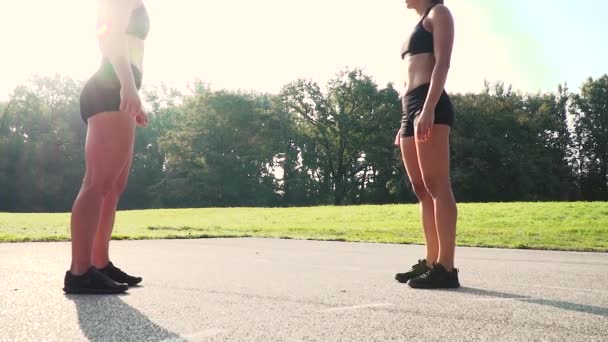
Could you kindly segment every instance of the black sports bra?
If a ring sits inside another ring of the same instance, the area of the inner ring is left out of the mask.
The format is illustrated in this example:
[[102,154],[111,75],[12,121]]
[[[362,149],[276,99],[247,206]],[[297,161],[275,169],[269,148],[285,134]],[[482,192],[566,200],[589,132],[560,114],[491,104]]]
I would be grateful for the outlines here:
[[150,26],[150,22],[149,17],[147,11],[143,3],[141,5],[132,11],[129,24],[127,28],[126,33],[142,40],[146,39],[149,32]]
[[427,17],[431,10],[435,5],[434,3],[427,9],[418,23],[415,27],[409,38],[404,42],[401,51],[401,58],[404,59],[406,55],[414,55],[424,53],[434,53],[433,36],[432,32],[427,31],[424,27],[423,24],[424,19]]

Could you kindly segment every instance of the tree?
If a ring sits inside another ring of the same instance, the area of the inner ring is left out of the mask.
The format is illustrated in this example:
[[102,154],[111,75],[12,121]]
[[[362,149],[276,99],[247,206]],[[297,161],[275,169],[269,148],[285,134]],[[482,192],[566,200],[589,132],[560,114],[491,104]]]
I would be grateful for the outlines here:
[[[351,71],[347,70],[339,73],[329,82],[327,94],[323,94],[320,88],[316,83],[304,80],[295,81],[284,87],[279,96],[284,110],[292,115],[298,129],[307,138],[301,149],[301,158],[314,179],[320,183],[319,195],[323,198],[332,199],[334,204],[343,204],[344,201],[358,185],[357,178],[367,174],[369,164],[366,160],[365,148],[375,141],[377,135],[386,134],[387,147],[395,130],[385,132],[387,122],[398,123],[398,113],[394,107],[383,103],[387,96],[380,96],[377,85],[359,70]],[[388,153],[386,161],[392,160],[392,154]]]
[[576,171],[584,198],[591,200],[608,200],[608,74],[595,80],[590,78],[582,85],[580,94],[572,95],[572,104],[570,108],[574,116],[575,145],[577,157]]
[[[295,206],[329,204],[391,203],[416,200],[400,161],[399,149],[391,144],[402,116],[399,96],[391,84],[381,88],[360,70],[345,70],[336,74],[324,90],[313,81],[297,80],[285,86],[278,95],[212,90],[202,82],[196,82],[190,96],[164,86],[145,89],[146,109],[150,117],[149,128],[138,129],[129,183],[120,204],[120,209],[172,207],[231,206]],[[608,75],[584,83],[579,94],[570,94],[565,86],[552,93],[518,94],[503,83],[487,83],[480,94],[455,94],[451,95],[456,111],[456,122],[451,135],[451,159],[453,186],[457,200],[465,202],[473,201],[608,200]],[[79,188],[84,171],[84,147],[86,128],[79,115],[79,95],[82,84],[70,78],[56,77],[34,77],[28,84],[17,87],[7,102],[0,103],[0,211],[69,211]]]
[[34,77],[29,85],[17,87],[10,101],[11,107],[4,118],[0,136],[0,210],[13,211],[65,211],[69,209],[78,190],[84,169],[83,150],[85,130],[79,114],[78,97],[81,84],[70,79],[57,76],[53,77]]
[[166,203],[172,206],[193,205],[218,206],[269,205],[277,200],[274,188],[276,180],[272,169],[274,153],[268,139],[267,124],[271,112],[269,99],[264,95],[246,94],[223,91],[213,92],[204,87],[199,87],[195,96],[185,101],[183,114],[176,123],[175,130],[162,137],[161,147],[166,151],[166,174],[161,188],[167,190],[163,193]]
[[567,94],[563,88],[558,96],[537,94],[524,96],[514,93],[500,82],[492,87],[486,83],[486,90],[481,94],[456,95],[452,97],[456,108],[456,122],[452,137],[452,172],[456,199],[463,201],[498,201],[545,200],[568,199],[573,192],[571,171],[568,156],[570,136],[567,127],[565,106],[567,102]]

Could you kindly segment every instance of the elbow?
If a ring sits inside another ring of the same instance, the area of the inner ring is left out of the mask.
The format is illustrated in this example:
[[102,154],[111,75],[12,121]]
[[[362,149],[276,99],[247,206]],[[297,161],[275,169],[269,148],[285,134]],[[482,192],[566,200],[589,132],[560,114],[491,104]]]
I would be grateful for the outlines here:
[[123,36],[117,35],[109,35],[99,40],[99,45],[102,52],[105,56],[115,58],[123,58],[127,56],[127,45],[126,41]]
[[432,73],[438,76],[440,75],[443,77],[447,77],[450,68],[450,64],[449,61],[444,62],[438,61],[437,61],[435,65]]
[[443,61],[445,60],[438,60],[435,65],[435,68],[439,70],[447,72],[450,68],[450,62],[449,60]]

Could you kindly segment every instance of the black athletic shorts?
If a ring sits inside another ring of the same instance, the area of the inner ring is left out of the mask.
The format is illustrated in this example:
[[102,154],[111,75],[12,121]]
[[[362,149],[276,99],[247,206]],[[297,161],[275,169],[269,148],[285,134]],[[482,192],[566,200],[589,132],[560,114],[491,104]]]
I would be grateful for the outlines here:
[[[427,97],[430,86],[428,83],[420,86],[410,91],[402,97],[402,108],[403,116],[401,122],[401,126],[400,133],[401,137],[413,137],[415,132],[414,125],[415,120],[421,113]],[[448,95],[444,90],[441,95],[436,106],[435,113],[434,123],[452,126],[454,122],[454,111],[451,100]]]
[[[98,71],[87,81],[82,90],[80,96],[80,112],[82,118],[86,125],[88,119],[94,115],[99,113],[106,112],[118,111],[120,106],[121,99],[120,94],[121,87],[120,82],[115,73],[112,65],[109,60],[104,59]],[[135,65],[131,65],[135,83],[138,90],[140,89],[142,81],[142,73]]]

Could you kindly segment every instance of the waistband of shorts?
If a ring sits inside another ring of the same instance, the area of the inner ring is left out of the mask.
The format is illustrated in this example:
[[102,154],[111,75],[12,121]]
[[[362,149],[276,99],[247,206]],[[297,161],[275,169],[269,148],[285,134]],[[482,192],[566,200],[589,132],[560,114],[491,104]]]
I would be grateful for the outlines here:
[[[119,82],[113,66],[108,58],[103,58],[101,64],[94,77],[106,80],[110,80],[114,82]],[[136,86],[138,89],[141,87],[142,79],[142,73],[136,65],[130,64]]]
[[404,95],[407,96],[417,95],[424,92],[426,96],[426,94],[430,88],[430,83],[424,83],[409,91]]

